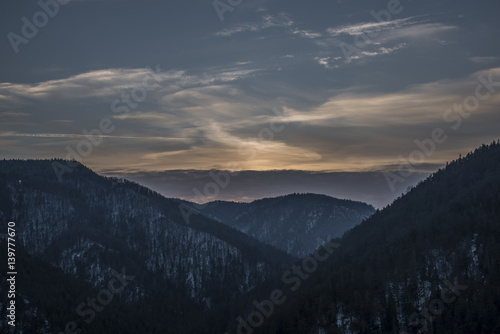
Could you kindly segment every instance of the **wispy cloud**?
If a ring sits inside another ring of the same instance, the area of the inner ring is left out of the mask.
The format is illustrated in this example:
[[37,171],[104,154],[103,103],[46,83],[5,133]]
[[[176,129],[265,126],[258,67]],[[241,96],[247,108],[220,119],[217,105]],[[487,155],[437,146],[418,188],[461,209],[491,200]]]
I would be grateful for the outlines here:
[[147,69],[109,69],[92,71],[61,79],[46,81],[33,84],[7,83],[0,83],[0,100],[14,104],[20,104],[35,100],[46,100],[50,98],[68,99],[96,97],[114,98],[125,90],[141,86],[148,77],[151,81],[155,80],[159,85],[170,90],[179,90],[187,87],[208,85],[233,81],[256,72],[257,70],[230,69],[218,68],[213,71],[196,74],[191,74],[185,71],[173,70],[163,72],[153,73]]
[[406,25],[415,24],[413,16],[412,17],[404,18],[395,20],[378,22],[366,22],[349,25],[346,25],[328,28],[326,31],[329,35],[333,36],[346,35],[355,36],[360,35],[364,33],[379,33],[383,31],[397,29],[402,27]]
[[[28,133],[6,132],[1,132],[0,137],[22,137],[45,138],[58,138],[81,139],[87,139],[88,137],[87,135],[79,134],[74,134],[52,133]],[[170,141],[176,138],[167,137],[161,137],[139,136],[122,136],[106,135],[102,134],[98,136],[101,138],[126,139],[130,139],[144,141]],[[182,141],[185,139],[177,139]]]
[[258,32],[268,28],[277,27],[287,28],[293,25],[293,20],[286,14],[279,14],[275,16],[269,14],[262,16],[261,21],[256,22],[244,23],[238,24],[226,29],[221,30],[215,33],[215,36],[222,37],[227,37],[236,34],[244,32]]
[[[380,56],[393,54],[394,52],[411,47],[412,43],[417,43],[435,41],[440,44],[451,42],[443,40],[440,36],[446,33],[458,30],[458,27],[439,23],[424,23],[408,18],[398,20],[383,22],[363,23],[347,26],[343,26],[327,29],[328,33],[333,37],[328,37],[316,39],[315,43],[322,48],[329,51],[322,52],[322,55],[314,58],[317,63],[328,69],[333,69],[355,64],[361,64],[372,58]],[[356,38],[364,34],[358,41]]]
[[31,113],[21,112],[7,111],[3,111],[5,112],[0,112],[0,117],[24,117],[32,115]]
[[[152,171],[189,168],[194,169],[226,168],[229,163],[236,163],[237,169],[267,170],[272,169],[335,170],[368,170],[393,163],[394,155],[411,152],[414,139],[425,135],[427,130],[443,124],[443,113],[455,103],[459,103],[474,90],[477,84],[476,75],[453,81],[443,80],[409,87],[393,93],[375,94],[356,87],[335,91],[327,100],[309,108],[300,108],[294,105],[284,106],[282,116],[276,117],[270,109],[277,106],[275,101],[266,101],[240,89],[233,85],[236,74],[227,74],[224,85],[212,80],[186,80],[191,83],[211,83],[174,90],[165,88],[153,96],[144,107],[128,114],[111,116],[116,123],[117,132],[105,137],[104,141],[84,162],[92,166],[106,166],[115,170],[137,170]],[[48,115],[43,121],[49,131],[40,131],[40,127],[27,132],[26,126],[17,130],[1,127],[0,142],[8,144],[10,154],[21,154],[36,145],[38,155],[65,156],[65,145],[72,145],[85,138],[77,127],[75,132],[68,132],[68,128],[51,127]],[[496,131],[492,126],[497,106],[500,102],[499,95],[482,102],[481,108],[467,124],[469,143]],[[287,124],[285,131],[274,134],[273,140],[258,140],[260,131],[268,127],[271,121]],[[440,163],[445,158],[453,158],[457,153],[457,148],[451,145],[428,163]],[[500,69],[493,69],[482,74],[493,73],[495,78],[500,77]],[[51,100],[51,107],[57,107],[57,101]],[[117,161],[109,156],[121,156]]]
[[305,38],[314,39],[318,38],[323,37],[323,34],[319,32],[315,32],[308,30],[304,30],[296,28],[292,29],[292,31],[293,35],[298,35],[301,37]]
[[[402,91],[389,94],[372,94],[360,93],[352,88],[340,92],[323,104],[311,110],[301,111],[288,108],[284,121],[290,123],[297,122],[320,125],[329,122],[334,126],[402,126],[406,124],[417,125],[443,121],[443,113],[457,103],[463,101],[463,96],[470,95],[478,85],[477,76],[481,74],[484,78],[490,73],[496,77],[500,77],[500,68],[495,68],[490,70],[478,72],[471,76],[456,81],[446,80],[411,86]],[[494,105],[500,101],[500,95],[492,97],[485,102],[482,109],[484,113],[490,113],[494,111]]]
[[[33,84],[7,83],[9,82],[0,83],[0,99],[4,98],[11,102],[17,99],[22,98],[30,100],[35,99],[41,100],[51,98],[55,95],[68,98],[99,97],[111,96],[122,90],[140,86],[146,76],[152,73],[146,69],[106,69],[91,71],[61,79],[45,81]],[[162,81],[174,80],[182,78],[184,71],[170,71],[158,74]]]
[[[411,47],[411,42],[434,41],[440,45],[453,43],[442,36],[447,33],[459,30],[457,26],[434,22],[421,16],[413,16],[387,21],[362,22],[351,24],[330,27],[323,30],[305,29],[301,27],[287,14],[281,14],[274,16],[268,14],[262,17],[262,21],[246,23],[241,23],[215,33],[216,36],[225,37],[244,32],[258,32],[271,27],[279,27],[284,28],[282,33],[292,39],[299,38],[313,44],[308,54],[317,53],[311,58],[320,65],[328,69],[334,69],[355,64],[363,63],[378,56],[389,55],[399,50]],[[342,50],[342,45],[350,45],[353,49],[358,50],[355,55],[347,58]],[[362,46],[357,45],[359,41],[363,42]]]
[[396,40],[401,40],[424,39],[428,39],[435,36],[445,33],[456,31],[460,28],[454,25],[449,25],[441,23],[419,23],[408,26],[402,27],[399,29],[392,30],[380,36],[380,42],[386,42]]
[[481,64],[490,64],[496,62],[500,60],[500,58],[495,56],[478,56],[474,57],[470,57],[469,60],[474,63]]
[[408,47],[408,43],[401,43],[390,47],[386,47],[370,48],[366,50],[361,50],[347,59],[343,57],[339,56],[333,57],[315,57],[314,59],[319,64],[323,66],[328,69],[339,68],[343,66],[347,63],[355,62],[359,62],[367,58],[372,57],[391,54],[399,50],[404,49]]

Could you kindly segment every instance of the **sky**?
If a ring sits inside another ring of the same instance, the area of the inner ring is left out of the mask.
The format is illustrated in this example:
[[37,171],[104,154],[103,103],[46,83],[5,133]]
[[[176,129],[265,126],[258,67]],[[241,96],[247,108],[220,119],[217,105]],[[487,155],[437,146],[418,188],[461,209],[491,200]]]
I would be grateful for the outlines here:
[[[76,159],[97,172],[132,179],[166,195],[200,202],[218,199],[243,201],[293,192],[314,192],[366,201],[381,208],[425,176],[476,147],[499,138],[500,104],[500,26],[498,1],[406,0],[373,1],[357,0],[307,1],[289,0],[166,0],[53,0],[29,1],[3,0],[0,9],[0,159],[59,158]],[[213,179],[209,171],[232,171],[229,184]]]

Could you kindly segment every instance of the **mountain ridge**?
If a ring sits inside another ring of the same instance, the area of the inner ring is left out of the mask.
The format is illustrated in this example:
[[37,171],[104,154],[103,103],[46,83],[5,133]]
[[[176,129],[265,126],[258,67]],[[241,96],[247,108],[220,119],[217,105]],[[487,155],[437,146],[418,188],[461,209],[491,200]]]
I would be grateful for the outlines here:
[[[201,215],[192,216],[190,224],[186,224],[180,211],[178,201],[166,198],[138,184],[121,179],[102,177],[79,163],[59,182],[51,167],[52,162],[60,160],[2,160],[0,164],[0,220],[17,222],[17,234],[18,246],[47,265],[60,269],[72,278],[90,285],[95,289],[110,276],[113,270],[124,268],[137,278],[134,289],[125,289],[119,298],[129,305],[136,305],[147,302],[158,309],[145,308],[154,315],[163,310],[169,315],[159,323],[184,315],[188,316],[223,305],[265,283],[291,263],[294,258],[270,246],[262,244],[246,235],[227,226]],[[27,298],[35,305],[42,299],[43,291]],[[45,319],[53,326],[62,325],[49,314],[44,314]],[[162,305],[162,298],[169,301],[170,306]]]
[[497,284],[500,280],[500,182],[500,142],[494,142],[489,145],[483,145],[465,156],[459,158],[433,174],[389,205],[349,231],[340,240],[340,246],[309,278],[295,294],[259,327],[254,328],[254,333],[276,333],[275,329],[288,329],[287,333],[321,332],[332,333],[495,333],[500,331],[500,291]]
[[315,250],[320,244],[317,239],[341,237],[346,231],[360,223],[376,211],[372,206],[365,203],[351,200],[335,198],[327,195],[308,193],[294,193],[281,196],[256,200],[249,203],[218,201],[210,202],[200,206],[199,212],[241,231],[260,241],[274,246],[296,257],[303,257]]

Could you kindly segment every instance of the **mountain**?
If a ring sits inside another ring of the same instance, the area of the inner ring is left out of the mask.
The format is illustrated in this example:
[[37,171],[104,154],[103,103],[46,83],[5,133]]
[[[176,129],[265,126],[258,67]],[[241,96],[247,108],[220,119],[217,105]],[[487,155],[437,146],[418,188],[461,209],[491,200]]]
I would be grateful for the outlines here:
[[245,233],[261,242],[272,245],[296,257],[303,257],[314,251],[321,243],[322,239],[339,237],[376,211],[372,206],[364,203],[338,199],[324,195],[310,194],[290,194],[290,195],[258,200],[248,203],[217,201],[208,203],[199,211],[203,214]]
[[247,328],[256,333],[500,333],[500,142],[483,146],[451,163],[430,176],[407,193],[345,234],[340,241],[340,246],[329,256],[323,252],[296,262],[292,271],[284,271],[280,285],[276,286],[282,293],[274,305],[268,300],[266,308],[250,308],[238,324],[233,318],[231,333],[236,333],[236,327]]
[[[68,295],[75,294],[74,290],[93,291],[94,297],[114,277],[134,277],[129,287],[116,294],[122,309],[139,308],[138,314],[148,318],[156,314],[155,320],[141,328],[143,334],[149,328],[158,328],[165,332],[180,333],[179,324],[183,318],[187,324],[194,323],[198,313],[211,311],[248,293],[276,276],[293,261],[292,257],[270,246],[262,244],[240,232],[201,215],[194,215],[187,221],[178,200],[165,198],[148,189],[126,180],[99,176],[81,164],[76,164],[62,181],[58,181],[52,165],[66,163],[59,160],[37,160],[0,160],[0,221],[16,223],[16,245],[19,249],[20,281],[33,283],[37,275],[74,288]],[[44,324],[38,332],[43,332],[64,330],[64,311],[47,312],[57,306],[48,306],[44,290],[19,289],[22,297],[20,303],[29,308],[27,312],[38,312],[34,319]],[[74,317],[86,326],[87,321],[94,318],[85,307]],[[68,302],[67,297],[49,297],[69,305],[68,310],[77,308],[83,297]],[[116,332],[131,320],[134,325],[134,316],[115,323]],[[93,332],[103,324],[91,321],[88,331]]]
[[[16,316],[18,333],[207,333],[283,334],[306,333],[500,333],[500,142],[483,146],[440,169],[382,210],[377,211],[338,239],[331,240],[300,260],[201,214],[190,214],[188,221],[182,207],[194,204],[163,197],[132,182],[99,176],[80,164],[60,183],[51,169],[52,161],[0,161],[0,221],[16,221]],[[7,333],[7,305],[2,297],[0,301],[0,333]],[[11,288],[3,269],[0,273],[0,294],[4,297]],[[230,217],[240,210],[237,204],[221,203],[227,206],[226,215]],[[7,258],[5,234],[0,240],[0,258]]]

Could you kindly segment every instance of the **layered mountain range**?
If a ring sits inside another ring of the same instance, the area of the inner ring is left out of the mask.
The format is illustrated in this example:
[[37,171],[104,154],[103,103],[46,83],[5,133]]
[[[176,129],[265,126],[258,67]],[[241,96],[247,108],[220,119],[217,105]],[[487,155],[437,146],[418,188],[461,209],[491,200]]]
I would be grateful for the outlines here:
[[[118,296],[127,307],[146,304],[155,306],[144,308],[151,314],[164,309],[163,319],[176,319],[196,313],[212,311],[253,291],[281,273],[296,258],[204,215],[186,211],[188,202],[166,198],[135,183],[122,179],[99,176],[79,163],[60,180],[53,167],[66,162],[58,160],[0,161],[0,217],[2,221],[13,221],[17,223],[16,239],[22,253],[52,269],[59,269],[68,279],[98,291],[113,275],[122,270],[135,278],[133,288],[125,289]],[[61,331],[63,323],[36,306],[41,298],[40,291],[34,291],[32,295],[22,296],[25,303],[41,313],[41,317],[31,317],[27,311],[23,323],[45,319],[45,325],[39,323],[39,332],[47,332],[51,327]],[[78,313],[86,313],[84,308],[77,310],[80,303],[75,302],[72,312],[86,324],[87,317],[81,317]],[[359,220],[346,222],[345,227],[360,222],[363,214],[352,212]],[[88,330],[92,330],[99,323],[92,321]],[[303,236],[298,234],[294,241],[299,244]],[[336,227],[332,224],[329,234]]]
[[[370,333],[500,333],[500,245],[500,143],[483,146],[437,171],[382,210],[375,210],[367,204],[312,194],[295,194],[248,203],[212,202],[201,208],[189,202],[167,198],[128,180],[102,177],[79,163],[59,181],[51,167],[60,160],[0,160],[0,220],[16,222],[16,263],[18,275],[16,285],[16,330],[20,333]],[[2,297],[0,301],[0,326],[2,333],[8,333],[6,323],[7,305]],[[0,274],[0,294],[7,295],[8,284],[3,270]],[[5,238],[0,238],[0,256],[7,259]]]

